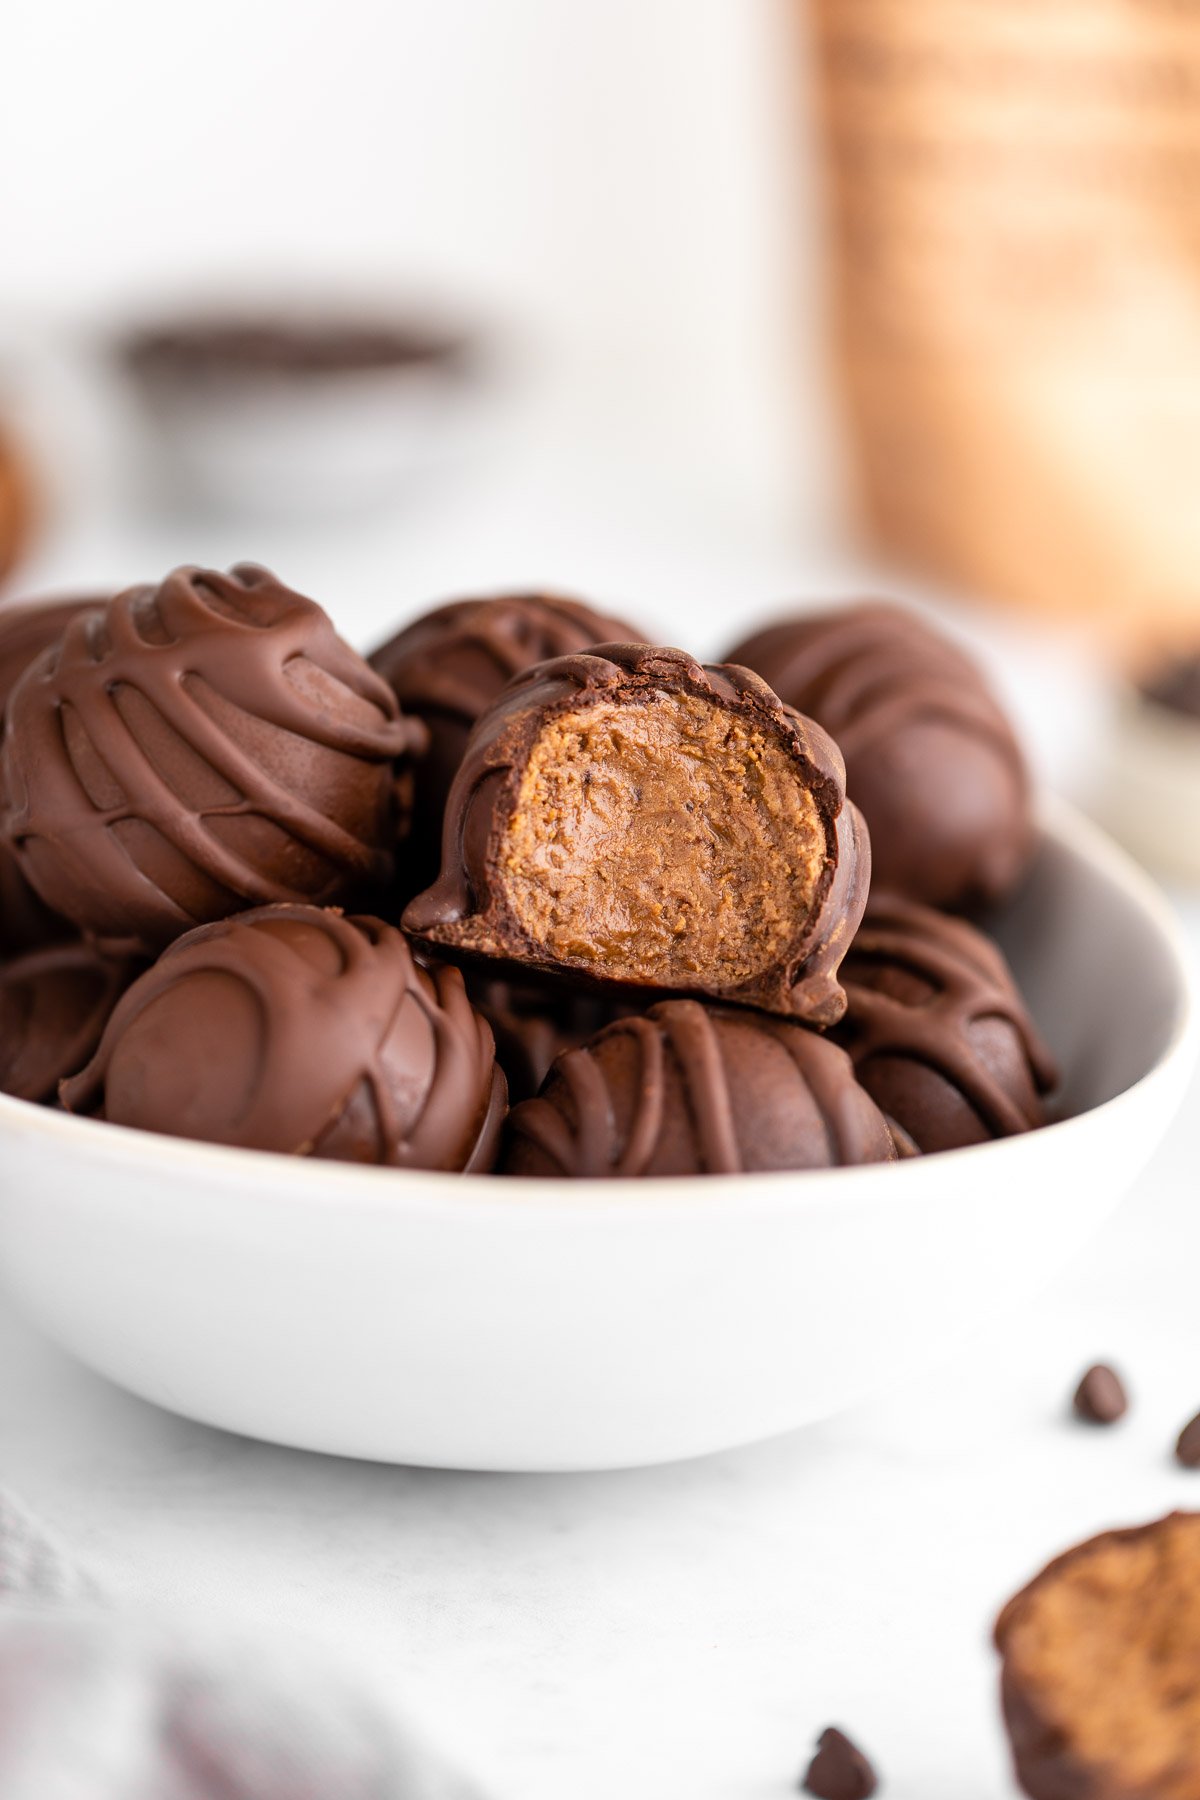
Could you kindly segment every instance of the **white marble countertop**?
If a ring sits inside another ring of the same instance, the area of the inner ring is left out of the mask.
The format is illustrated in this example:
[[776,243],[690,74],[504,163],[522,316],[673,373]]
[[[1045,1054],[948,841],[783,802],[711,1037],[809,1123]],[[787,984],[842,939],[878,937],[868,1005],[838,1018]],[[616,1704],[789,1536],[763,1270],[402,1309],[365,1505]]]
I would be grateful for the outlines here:
[[[790,1792],[821,1727],[840,1722],[876,1759],[896,1800],[999,1800],[1014,1793],[999,1727],[989,1627],[1000,1601],[1053,1552],[1097,1528],[1200,1503],[1200,1479],[1171,1464],[1173,1437],[1200,1404],[1194,1269],[1200,1246],[1193,1093],[1168,1141],[1122,1212],[1032,1306],[956,1354],[952,1365],[851,1414],[772,1443],[686,1465],[588,1478],[469,1475],[357,1465],[245,1442],[155,1411],[78,1368],[6,1310],[0,1313],[0,1475],[88,1561],[109,1591],[162,1612],[310,1638],[394,1697],[499,1800],[773,1800]],[[435,596],[520,582],[554,582],[687,623],[689,641],[708,654],[783,594],[846,586],[848,570],[706,518],[645,528],[651,508],[602,506],[546,464],[479,482],[380,528],[329,536],[297,529],[88,525],[50,545],[31,586],[136,576],[176,561],[258,557],[324,600],[360,642]],[[990,640],[1047,771],[1070,786],[1095,728],[1095,697],[1078,671],[1065,704],[1062,655],[998,632]],[[1134,1411],[1115,1431],[1091,1431],[1068,1421],[1068,1397],[1083,1366],[1112,1358],[1129,1376]],[[1200,907],[1187,921],[1200,944]]]

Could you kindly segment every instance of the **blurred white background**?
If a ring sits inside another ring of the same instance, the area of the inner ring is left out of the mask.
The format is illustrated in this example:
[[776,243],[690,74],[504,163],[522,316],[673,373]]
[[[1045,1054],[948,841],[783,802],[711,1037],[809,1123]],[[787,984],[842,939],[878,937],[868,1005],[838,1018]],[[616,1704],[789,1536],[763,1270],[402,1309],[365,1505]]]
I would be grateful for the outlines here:
[[758,524],[812,529],[827,511],[828,479],[812,449],[820,434],[809,196],[802,172],[798,35],[785,0],[424,0],[214,0],[190,14],[146,0],[8,0],[0,111],[0,233],[3,310],[32,329],[148,310],[157,299],[222,292],[238,283],[363,286],[444,300],[497,329],[542,397],[542,430],[604,450],[658,484]]

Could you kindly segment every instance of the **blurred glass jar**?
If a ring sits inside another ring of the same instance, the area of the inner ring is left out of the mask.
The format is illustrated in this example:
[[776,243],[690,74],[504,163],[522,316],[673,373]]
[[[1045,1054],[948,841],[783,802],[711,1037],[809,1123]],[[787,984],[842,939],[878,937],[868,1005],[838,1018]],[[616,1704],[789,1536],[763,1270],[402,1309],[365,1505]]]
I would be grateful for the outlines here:
[[1194,477],[1200,462],[1200,9],[1187,0],[1141,5],[1128,0],[1008,0],[1002,6],[950,0],[799,0],[812,35],[817,102],[830,208],[830,282],[836,363],[858,500],[869,537],[894,558],[978,593],[1078,621],[1121,648],[1176,629],[1199,614],[1200,520]]

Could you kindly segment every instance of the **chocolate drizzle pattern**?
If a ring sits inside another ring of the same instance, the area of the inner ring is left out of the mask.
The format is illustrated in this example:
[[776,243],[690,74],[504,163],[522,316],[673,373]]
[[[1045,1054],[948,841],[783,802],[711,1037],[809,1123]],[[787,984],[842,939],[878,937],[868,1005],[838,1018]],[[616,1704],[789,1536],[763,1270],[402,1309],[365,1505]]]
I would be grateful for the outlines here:
[[91,1056],[117,1000],[136,972],[136,964],[105,958],[88,945],[78,940],[35,950],[0,965],[0,1091],[31,1101],[52,1102],[61,1080],[77,1071]]
[[370,664],[390,683],[404,709],[418,717],[435,711],[455,717],[468,730],[512,678],[541,662],[607,642],[638,640],[639,633],[621,620],[599,613],[581,602],[554,595],[531,593],[469,599],[438,606],[407,626],[372,653]]
[[[821,728],[783,704],[761,678],[743,666],[701,665],[681,650],[638,644],[606,644],[595,650],[546,661],[514,679],[475,727],[448,798],[442,844],[442,869],[436,882],[406,907],[404,928],[453,953],[467,936],[479,940],[478,922],[493,939],[487,953],[551,973],[561,973],[562,966],[546,958],[528,938],[508,905],[495,864],[501,837],[513,811],[521,776],[541,729],[555,716],[606,698],[634,704],[657,691],[694,696],[746,719],[782,746],[817,805],[825,836],[824,868],[781,965],[735,987],[689,983],[689,989],[706,997],[761,1007],[823,1026],[837,1021],[846,1005],[836,975],[865,907],[870,874],[870,845],[859,813],[845,798],[844,764],[835,744]],[[612,991],[601,970],[589,968],[587,976]]]
[[885,1120],[855,1079],[849,1059],[832,1042],[803,1027],[782,1020],[688,1000],[656,1003],[646,1014],[615,1021],[585,1046],[561,1054],[539,1096],[512,1109],[505,1172],[549,1177],[626,1178],[679,1174],[738,1174],[766,1168],[826,1167],[891,1160],[898,1154]]
[[793,616],[750,636],[731,652],[730,660],[755,668],[788,703],[816,720],[835,738],[846,761],[848,791],[865,814],[872,837],[876,879],[934,905],[968,906],[998,899],[1016,883],[1032,850],[1032,828],[1027,771],[1013,729],[971,658],[914,614],[888,603],[865,603],[840,609]]
[[[896,1069],[897,1062],[919,1065],[938,1076],[969,1105],[979,1122],[978,1138],[1011,1136],[1044,1124],[1043,1098],[1055,1085],[1058,1074],[997,947],[970,924],[896,896],[873,894],[865,919],[842,970],[849,1005],[838,1034],[851,1056],[860,1080],[923,1151],[946,1147],[927,1115],[925,1100]],[[1007,1042],[981,1043],[979,1027],[998,1021],[1008,1032]]]
[[176,941],[123,997],[89,1066],[62,1089],[67,1109],[156,1131],[236,1145],[333,1159],[448,1170],[491,1168],[507,1096],[487,1024],[471,1006],[458,969],[420,967],[400,931],[374,918],[347,918],[335,910],[287,905],[264,908],[199,928]]
[[337,635],[322,609],[253,565],[241,565],[228,574],[181,567],[156,588],[133,588],[70,621],[60,641],[25,672],[10,699],[0,770],[6,806],[0,822],[30,881],[49,905],[104,942],[158,947],[194,924],[258,902],[339,900],[354,882],[388,879],[396,792],[393,764],[424,745],[424,727],[401,716],[391,689]]

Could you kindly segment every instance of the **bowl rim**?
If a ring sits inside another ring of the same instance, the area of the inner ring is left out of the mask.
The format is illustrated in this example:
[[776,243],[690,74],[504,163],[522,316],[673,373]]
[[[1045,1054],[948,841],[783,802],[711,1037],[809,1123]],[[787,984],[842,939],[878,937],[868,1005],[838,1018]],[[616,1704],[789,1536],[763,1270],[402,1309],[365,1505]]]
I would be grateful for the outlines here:
[[1197,978],[1191,948],[1167,899],[1149,875],[1097,825],[1059,795],[1042,794],[1036,807],[1040,833],[1065,846],[1132,900],[1168,950],[1176,975],[1176,1013],[1168,1040],[1152,1065],[1125,1089],[1099,1105],[1026,1134],[885,1164],[813,1170],[783,1170],[712,1176],[659,1176],[634,1182],[608,1177],[576,1182],[353,1164],[202,1142],[79,1117],[0,1093],[0,1145],[16,1136],[88,1149],[103,1165],[138,1165],[145,1174],[209,1176],[217,1195],[248,1187],[269,1204],[367,1208],[395,1213],[432,1211],[442,1215],[547,1215],[563,1221],[616,1213],[638,1216],[648,1210],[739,1214],[845,1203],[855,1196],[880,1198],[879,1170],[887,1168],[888,1191],[898,1198],[916,1181],[925,1182],[930,1164],[955,1167],[966,1195],[978,1157],[1009,1158],[1019,1179],[1017,1161],[1045,1142],[1089,1131],[1097,1118],[1129,1106],[1139,1092],[1200,1052]]

